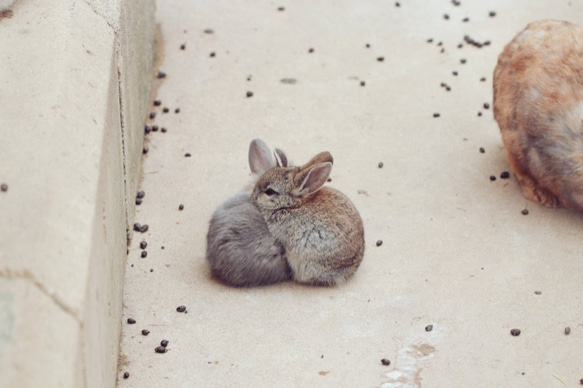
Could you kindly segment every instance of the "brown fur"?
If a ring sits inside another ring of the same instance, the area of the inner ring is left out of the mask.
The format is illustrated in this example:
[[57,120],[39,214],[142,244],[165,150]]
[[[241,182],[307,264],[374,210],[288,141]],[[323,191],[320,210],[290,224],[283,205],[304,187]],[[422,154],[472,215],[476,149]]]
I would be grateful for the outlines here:
[[531,23],[508,44],[500,55],[494,74],[494,116],[499,125],[510,165],[516,176],[524,196],[528,199],[548,207],[564,207],[583,211],[583,28],[567,22],[547,20]]
[[[362,221],[358,212],[350,200],[339,191],[329,188],[320,188],[325,182],[330,172],[332,161],[330,153],[321,153],[301,167],[275,168],[265,173],[258,181],[250,199],[259,208],[268,225],[270,233],[284,246],[288,262],[292,271],[294,280],[301,283],[316,285],[334,285],[345,281],[355,273],[362,260],[364,252],[364,231]],[[309,190],[301,185],[308,181],[312,186]],[[272,195],[267,194],[271,189]]]

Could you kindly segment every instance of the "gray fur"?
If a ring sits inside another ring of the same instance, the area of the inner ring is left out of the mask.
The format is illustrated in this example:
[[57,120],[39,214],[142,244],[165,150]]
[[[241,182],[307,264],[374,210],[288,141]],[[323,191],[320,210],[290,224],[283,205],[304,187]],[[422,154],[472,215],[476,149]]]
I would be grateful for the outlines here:
[[[239,287],[247,287],[271,284],[291,280],[291,270],[287,262],[284,247],[270,234],[267,224],[256,206],[250,202],[249,194],[240,193],[227,200],[217,208],[211,219],[207,236],[207,245],[206,258],[214,277],[229,285]],[[265,143],[258,138],[251,142],[249,149],[249,165],[255,179],[276,166],[287,167],[288,160],[286,156],[281,150],[277,150],[274,157]]]
[[206,257],[211,269],[212,274],[223,282],[232,286],[244,287],[273,284],[291,279],[291,271],[285,257],[283,246],[270,234],[266,223],[258,209],[249,200],[249,196],[242,194],[238,194],[225,202],[216,210],[211,219],[207,239],[207,252]]

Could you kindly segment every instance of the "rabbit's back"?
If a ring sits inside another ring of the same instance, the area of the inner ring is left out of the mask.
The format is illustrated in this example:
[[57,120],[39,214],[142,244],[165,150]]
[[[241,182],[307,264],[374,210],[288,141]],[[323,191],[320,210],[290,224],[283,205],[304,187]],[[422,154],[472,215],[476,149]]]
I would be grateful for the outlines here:
[[249,200],[249,195],[239,194],[228,200],[218,207],[211,219],[207,236],[207,250],[206,257],[212,273],[215,277],[232,286],[251,286],[271,284],[289,280],[291,276],[291,272],[287,263],[283,247],[269,232],[267,225],[260,212]]
[[320,285],[333,285],[343,282],[356,272],[364,256],[364,230],[361,218],[356,208],[346,196],[338,191],[328,187],[324,187],[317,192],[305,203],[299,207],[274,212],[268,223],[271,233],[282,242],[286,248],[286,254],[295,280],[304,283]]
[[583,210],[583,29],[568,22],[542,21],[530,24],[509,43],[499,57],[494,76],[494,115],[499,125],[510,164],[516,175],[524,195],[529,199],[547,206],[562,206]]

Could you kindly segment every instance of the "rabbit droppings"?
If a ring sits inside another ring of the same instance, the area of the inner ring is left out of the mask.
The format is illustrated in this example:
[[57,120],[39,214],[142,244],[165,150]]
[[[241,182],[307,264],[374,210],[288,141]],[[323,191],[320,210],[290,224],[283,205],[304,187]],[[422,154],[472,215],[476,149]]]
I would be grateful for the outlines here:
[[[242,287],[265,285],[291,280],[291,270],[286,260],[284,247],[270,233],[267,225],[257,207],[250,202],[251,185],[248,192],[239,193],[219,206],[212,216],[207,235],[207,243],[206,258],[214,277],[231,286]],[[264,141],[257,139],[251,142],[249,150],[249,163],[253,176],[253,181],[268,170],[277,167],[287,167],[287,158],[281,150],[276,149],[274,159]]]
[[508,44],[500,55],[494,74],[494,117],[498,123],[507,153],[509,163],[516,176],[525,198],[548,207],[562,207],[579,210],[583,209],[583,28],[564,21],[545,20],[531,23]]
[[360,215],[350,200],[339,191],[323,186],[330,175],[333,162],[332,156],[327,151],[317,155],[302,167],[278,167],[271,169],[258,179],[250,199],[259,209],[265,220],[272,235],[283,244],[294,281],[305,284],[331,286],[343,282],[353,275],[362,261],[364,252],[364,230]]

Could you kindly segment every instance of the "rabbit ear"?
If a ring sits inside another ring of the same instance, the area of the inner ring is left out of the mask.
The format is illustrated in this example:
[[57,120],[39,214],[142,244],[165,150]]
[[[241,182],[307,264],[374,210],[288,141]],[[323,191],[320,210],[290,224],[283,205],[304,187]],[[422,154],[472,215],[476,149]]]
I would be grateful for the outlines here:
[[251,170],[253,174],[261,175],[270,169],[277,166],[267,145],[260,139],[255,139],[250,143],[249,152],[249,165]]
[[332,167],[332,163],[328,162],[323,163],[319,163],[309,167],[306,169],[302,168],[294,180],[297,192],[301,195],[309,195],[319,190],[326,182],[331,172]]
[[288,167],[288,159],[284,152],[280,149],[276,148],[274,151],[274,153],[278,167]]
[[330,153],[326,151],[327,152],[322,152],[318,154],[311,159],[305,164],[302,167],[302,169],[308,168],[310,166],[320,163],[328,163],[333,164],[333,158],[331,154]]

